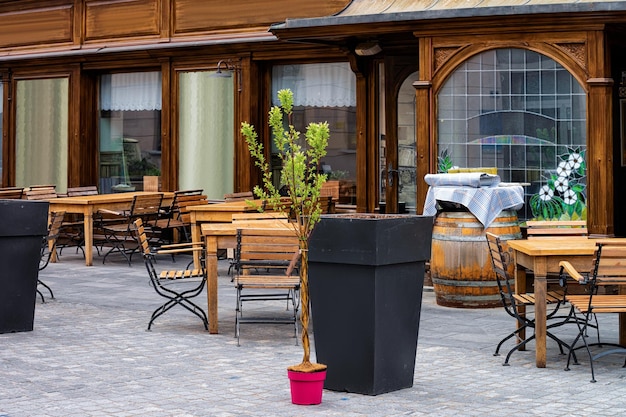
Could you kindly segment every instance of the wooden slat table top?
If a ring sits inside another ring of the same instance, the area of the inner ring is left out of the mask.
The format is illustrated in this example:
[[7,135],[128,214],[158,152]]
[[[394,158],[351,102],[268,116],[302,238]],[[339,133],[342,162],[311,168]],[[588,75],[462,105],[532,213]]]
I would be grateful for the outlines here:
[[550,256],[561,255],[565,256],[584,255],[593,255],[598,242],[607,243],[626,244],[626,238],[605,238],[597,239],[585,237],[574,237],[570,236],[561,238],[553,237],[544,239],[540,238],[532,239],[509,240],[506,242],[509,247],[519,252],[532,256]]
[[[82,205],[88,205],[132,201],[135,195],[146,194],[156,194],[153,192],[131,192],[127,193],[119,193],[103,194],[79,196],[67,197],[63,197],[49,200],[50,203],[55,204]],[[173,192],[158,192],[164,195],[164,199],[169,198],[173,198]]]

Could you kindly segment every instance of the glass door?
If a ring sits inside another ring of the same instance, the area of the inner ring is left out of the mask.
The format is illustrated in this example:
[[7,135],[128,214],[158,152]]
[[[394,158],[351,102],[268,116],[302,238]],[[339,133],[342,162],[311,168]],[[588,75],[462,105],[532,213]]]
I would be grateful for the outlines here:
[[395,104],[397,111],[397,117],[394,122],[393,131],[389,131],[389,126],[386,108],[389,102],[386,92],[384,71],[382,63],[379,68],[379,95],[380,99],[379,112],[379,147],[380,199],[379,208],[380,212],[393,213],[416,213],[416,205],[417,186],[416,177],[416,145],[415,112],[416,100],[415,91],[412,85],[417,78],[417,71],[405,78],[400,87]]

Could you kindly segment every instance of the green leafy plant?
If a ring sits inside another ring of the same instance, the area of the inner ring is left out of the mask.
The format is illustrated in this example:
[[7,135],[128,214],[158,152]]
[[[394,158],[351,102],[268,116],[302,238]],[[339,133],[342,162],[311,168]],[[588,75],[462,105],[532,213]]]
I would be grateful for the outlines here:
[[447,149],[443,150],[438,158],[438,172],[441,173],[447,173],[449,169],[453,167],[452,159]]
[[[321,160],[326,154],[329,136],[329,127],[327,122],[308,124],[303,141],[301,135],[292,124],[293,106],[293,94],[290,89],[278,90],[279,106],[273,106],[269,113],[269,124],[282,167],[280,174],[280,188],[273,184],[271,167],[265,156],[263,145],[253,126],[246,122],[241,124],[241,132],[245,139],[256,166],[262,171],[262,186],[256,185],[253,191],[256,196],[267,201],[276,210],[287,212],[288,210],[280,192],[281,186],[287,189],[291,215],[295,218],[294,227],[299,239],[300,259],[300,290],[301,310],[300,319],[302,326],[302,343],[304,354],[301,364],[289,367],[290,370],[302,372],[314,372],[326,369],[326,365],[310,363],[310,344],[308,331],[309,319],[308,258],[308,243],[311,232],[319,221],[322,209],[319,201],[322,186],[328,177],[319,171]],[[285,115],[288,119],[285,126]]]

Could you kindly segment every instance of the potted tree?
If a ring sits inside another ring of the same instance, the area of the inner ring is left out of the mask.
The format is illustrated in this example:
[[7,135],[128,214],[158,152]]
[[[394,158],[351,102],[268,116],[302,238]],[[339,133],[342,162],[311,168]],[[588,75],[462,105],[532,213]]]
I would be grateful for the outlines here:
[[[253,126],[246,122],[242,123],[241,132],[245,139],[251,155],[262,172],[262,186],[254,187],[254,194],[259,198],[267,200],[274,210],[285,212],[289,211],[294,219],[295,232],[299,238],[300,260],[301,333],[303,356],[301,363],[288,367],[288,374],[291,381],[292,402],[299,404],[316,404],[320,402],[326,371],[326,365],[311,362],[310,355],[309,322],[308,252],[310,235],[320,219],[321,209],[319,201],[322,187],[327,178],[319,169],[321,160],[326,154],[329,136],[328,122],[312,123],[308,125],[303,139],[292,123],[293,105],[293,94],[291,90],[285,89],[278,92],[279,105],[271,108],[268,121],[282,167],[280,177],[280,187],[274,186],[270,165],[265,155],[263,146]],[[312,388],[315,392],[307,392]],[[300,392],[301,387],[306,392]]]

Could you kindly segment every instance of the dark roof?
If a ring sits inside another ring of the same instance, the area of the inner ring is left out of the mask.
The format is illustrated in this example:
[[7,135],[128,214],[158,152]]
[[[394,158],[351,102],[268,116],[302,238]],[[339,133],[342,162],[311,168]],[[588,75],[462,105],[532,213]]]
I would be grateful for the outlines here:
[[333,16],[297,19],[288,19],[284,22],[272,25],[269,31],[276,32],[293,29],[311,29],[331,26],[396,23],[403,23],[442,19],[481,17],[512,15],[561,14],[609,14],[617,12],[621,14],[626,11],[626,1],[587,1],[531,0],[376,0],[355,0],[341,12]]

